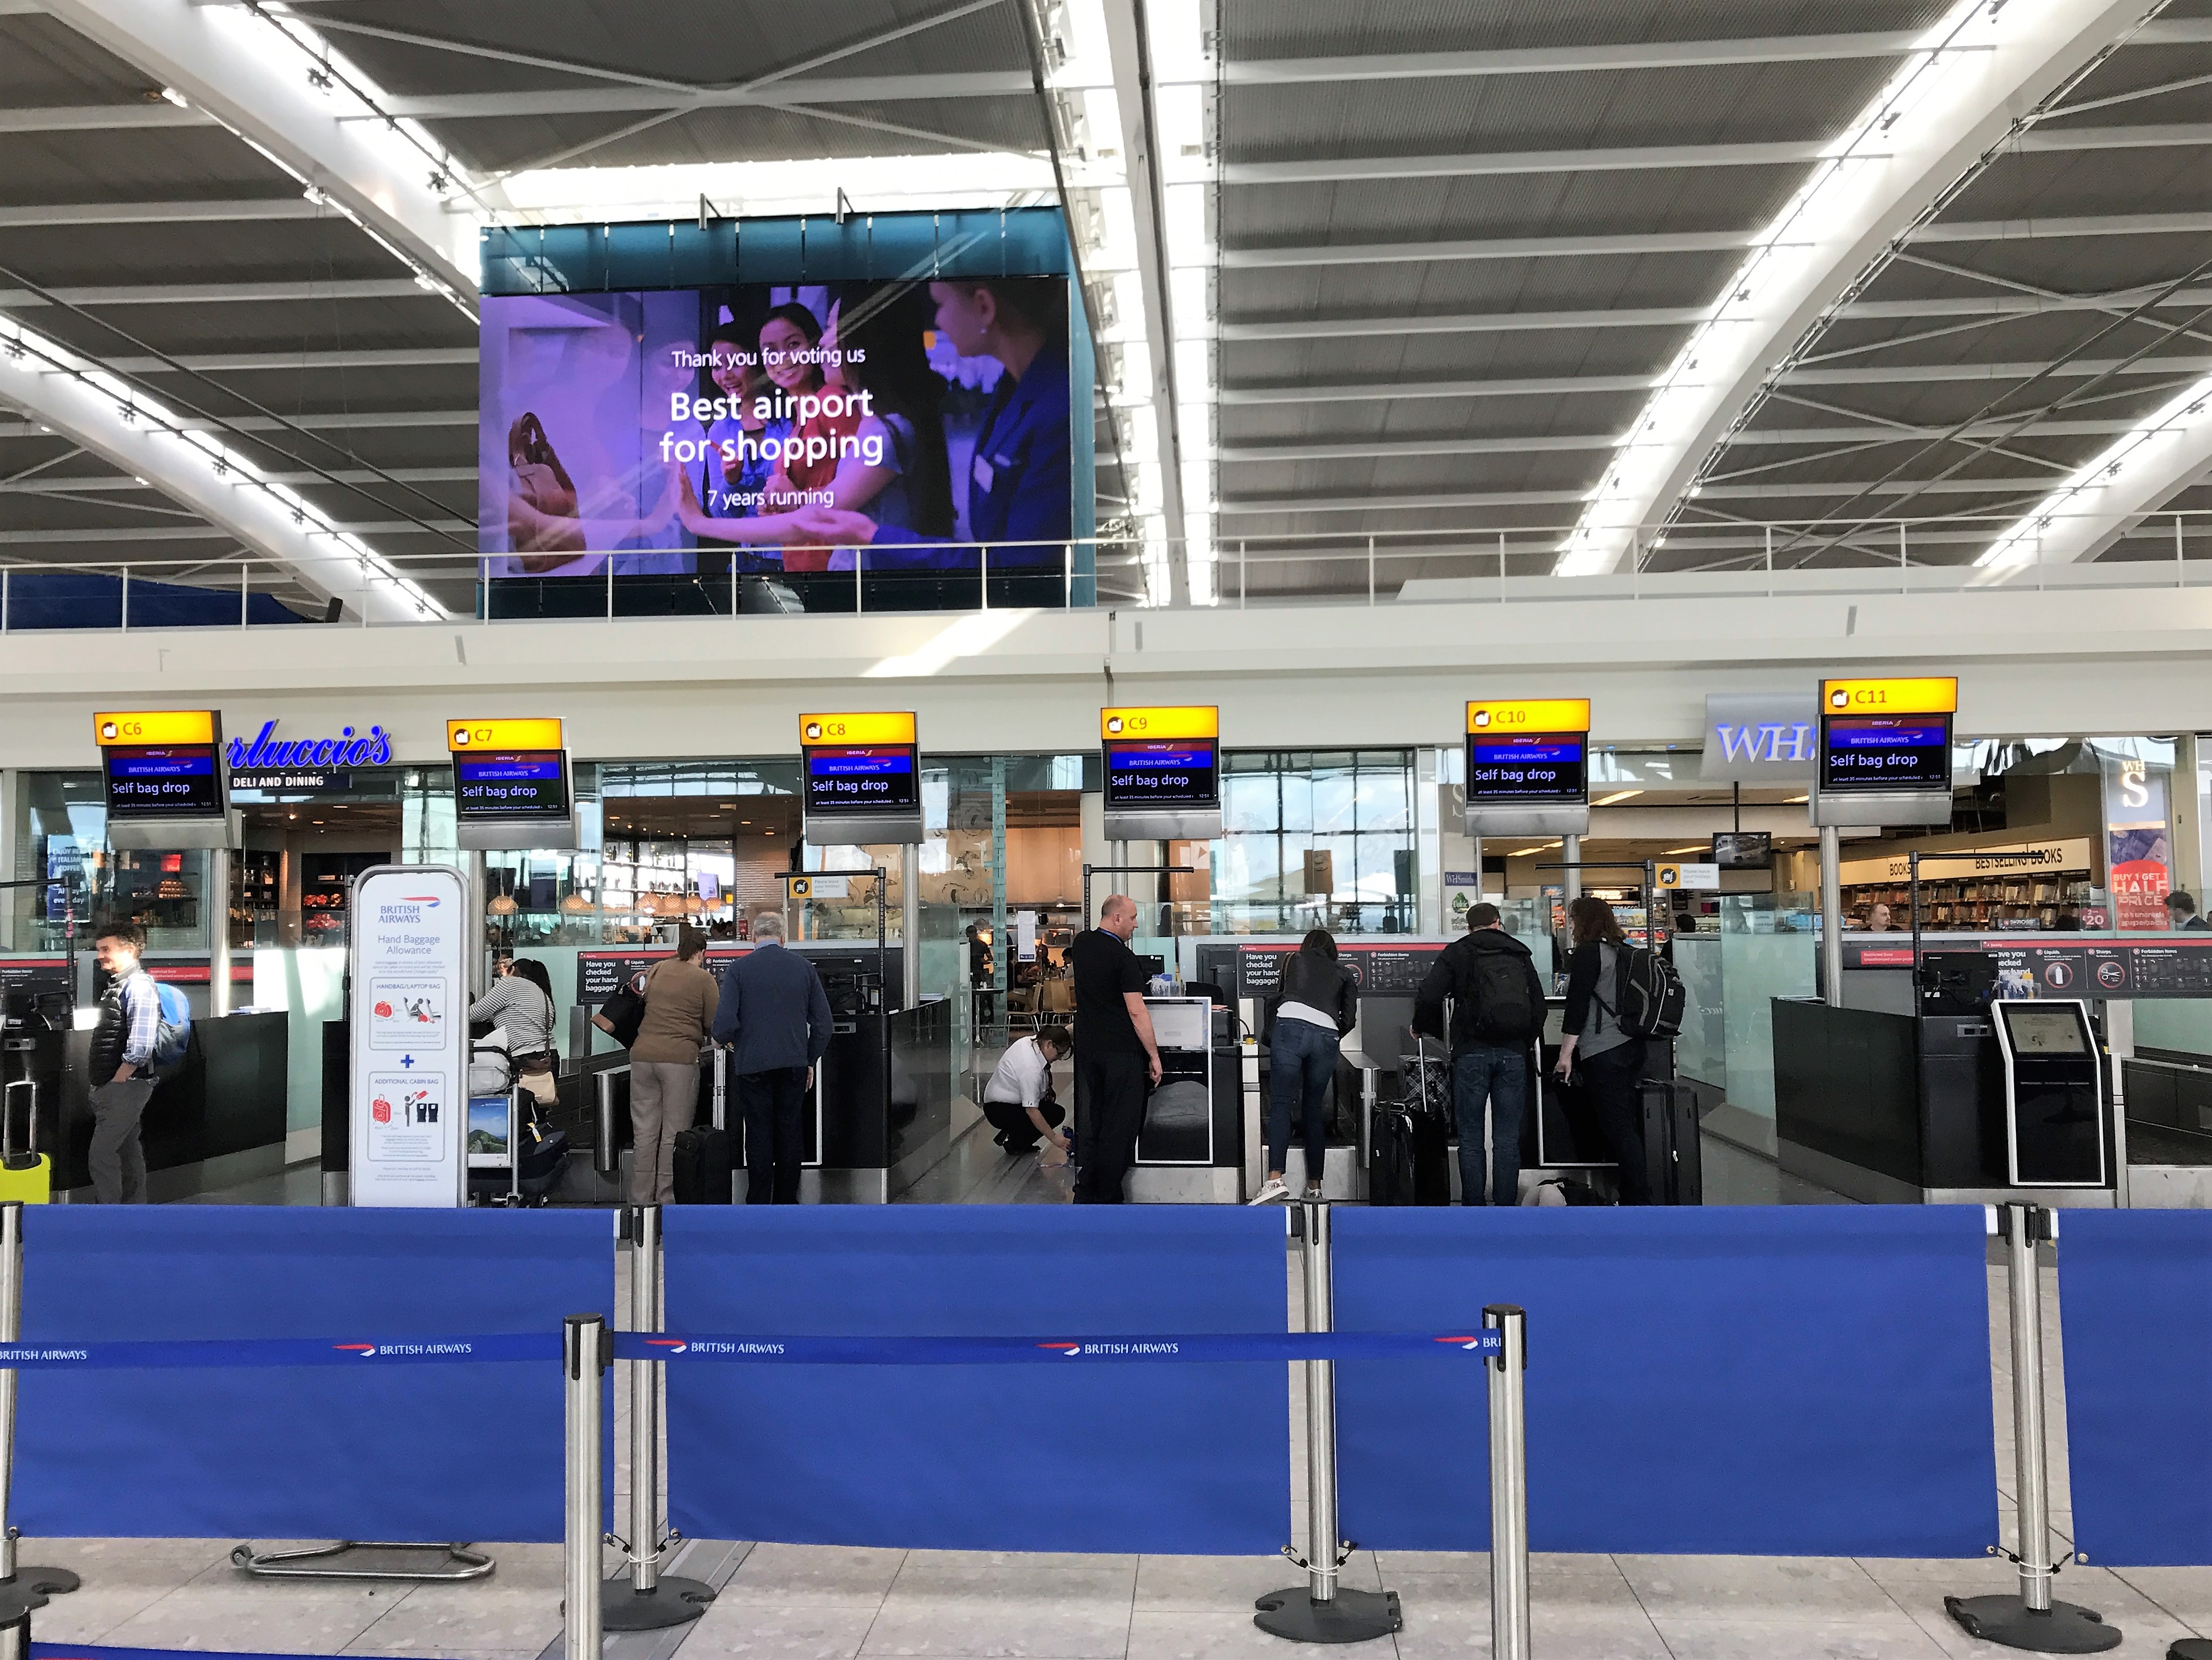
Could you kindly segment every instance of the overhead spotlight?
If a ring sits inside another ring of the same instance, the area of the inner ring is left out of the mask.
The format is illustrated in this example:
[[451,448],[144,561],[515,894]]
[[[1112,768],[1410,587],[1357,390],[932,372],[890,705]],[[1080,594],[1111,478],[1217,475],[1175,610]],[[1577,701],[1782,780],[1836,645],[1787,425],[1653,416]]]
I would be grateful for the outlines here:
[[441,168],[434,168],[428,176],[428,188],[434,192],[442,192],[449,188],[452,181],[449,175]]
[[327,93],[331,90],[335,82],[329,71],[318,64],[310,66],[307,71],[307,79],[309,84],[319,91]]
[[165,86],[161,88],[158,95],[160,99],[179,107],[191,107],[185,95],[173,87]]

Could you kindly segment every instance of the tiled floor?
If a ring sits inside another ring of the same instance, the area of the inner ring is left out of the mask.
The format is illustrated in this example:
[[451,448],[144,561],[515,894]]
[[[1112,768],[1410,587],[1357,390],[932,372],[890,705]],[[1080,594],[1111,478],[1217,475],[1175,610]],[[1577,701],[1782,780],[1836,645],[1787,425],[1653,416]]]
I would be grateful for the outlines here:
[[[1295,1651],[1251,1625],[1253,1598],[1300,1582],[1279,1558],[1061,1556],[757,1545],[683,1643],[684,1660],[1200,1660]],[[1540,1556],[1531,1564],[1534,1651],[1544,1660],[1939,1660],[2007,1652],[1968,1639],[1944,1615],[1942,1596],[2010,1589],[2014,1577],[2003,1564],[1806,1559]],[[228,1541],[27,1542],[27,1560],[78,1567],[87,1587],[33,1616],[40,1640],[131,1646],[418,1657],[422,1660],[534,1660],[560,1637],[558,1549],[542,1546],[490,1547],[501,1565],[490,1580],[456,1586],[291,1585],[249,1580],[228,1565]],[[1357,1651],[1421,1660],[1486,1654],[1490,1645],[1487,1562],[1481,1555],[1361,1553],[1346,1566],[1346,1584],[1400,1592],[1406,1628],[1393,1639]],[[2118,1660],[2157,1660],[2177,1637],[2212,1633],[2212,1569],[2075,1570],[2063,1576],[2063,1595],[2099,1608],[2126,1633]]]

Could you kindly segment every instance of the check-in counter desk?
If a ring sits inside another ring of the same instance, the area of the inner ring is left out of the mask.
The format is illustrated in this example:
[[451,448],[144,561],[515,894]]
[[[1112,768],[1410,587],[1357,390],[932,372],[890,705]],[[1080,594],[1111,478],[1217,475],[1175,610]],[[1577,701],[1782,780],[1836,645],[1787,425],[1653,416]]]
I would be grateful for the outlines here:
[[[140,1123],[150,1198],[157,1201],[181,1198],[283,1171],[286,1164],[289,1015],[273,1012],[193,1019],[193,1044],[182,1071],[157,1083]],[[93,1031],[62,1034],[59,1076],[40,1092],[40,1146],[55,1153],[55,1195],[89,1198],[88,1153],[93,1128],[88,1070]]]
[[2106,1083],[2095,1108],[2096,1126],[2074,1137],[2063,1183],[2014,1183],[2012,1179],[2021,1140],[2046,1127],[2008,1091],[2006,1063],[1990,1007],[1992,1000],[2081,1000],[2094,1014],[2105,1000],[2212,996],[2212,936],[2087,936],[2078,934],[1923,935],[1922,988],[1916,994],[1909,935],[1846,938],[1842,1008],[1808,1000],[1775,999],[1772,1007],[1778,1154],[1784,1170],[1866,1202],[2034,1202],[2050,1206],[2109,1207],[2114,1204],[2120,1155],[2108,1057],[2100,1043],[2096,1068]]
[[1246,1065],[1233,1010],[1212,1008],[1208,996],[1146,997],[1164,1068],[1161,1082],[1150,1090],[1126,1191],[1132,1202],[1240,1202],[1247,1195],[1242,1183]]
[[[830,1001],[834,1031],[810,1101],[801,1202],[886,1202],[908,1189],[950,1150],[953,1086],[951,1003],[943,999],[926,999],[912,1008],[896,1007],[901,959],[890,954],[887,988],[873,948],[803,944],[794,948],[813,959]],[[733,1160],[743,1165],[742,1116],[733,1098],[729,1109]]]

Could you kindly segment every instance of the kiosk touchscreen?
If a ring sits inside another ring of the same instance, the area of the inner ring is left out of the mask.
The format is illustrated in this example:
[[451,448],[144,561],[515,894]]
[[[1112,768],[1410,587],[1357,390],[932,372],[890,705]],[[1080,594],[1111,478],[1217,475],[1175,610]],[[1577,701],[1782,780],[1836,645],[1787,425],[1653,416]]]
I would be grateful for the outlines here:
[[1591,708],[1587,698],[1470,702],[1466,705],[1465,812],[1467,835],[1583,835],[1589,830],[1588,744]]
[[2009,1182],[2021,1187],[2105,1186],[2107,1180],[2105,1135],[2105,1095],[2102,1058],[2084,1003],[2077,1000],[1999,1000],[1990,1005],[2003,1061]]

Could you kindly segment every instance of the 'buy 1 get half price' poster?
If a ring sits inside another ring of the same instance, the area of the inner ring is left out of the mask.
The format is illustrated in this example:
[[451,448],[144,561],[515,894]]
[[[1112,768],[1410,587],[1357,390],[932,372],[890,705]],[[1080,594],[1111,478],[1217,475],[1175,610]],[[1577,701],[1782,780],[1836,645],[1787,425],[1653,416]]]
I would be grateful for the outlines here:
[[352,1203],[369,1207],[453,1207],[464,1201],[465,1183],[460,1105],[465,1079],[465,952],[471,935],[463,877],[447,866],[381,866],[356,878],[351,909],[349,1109]]

